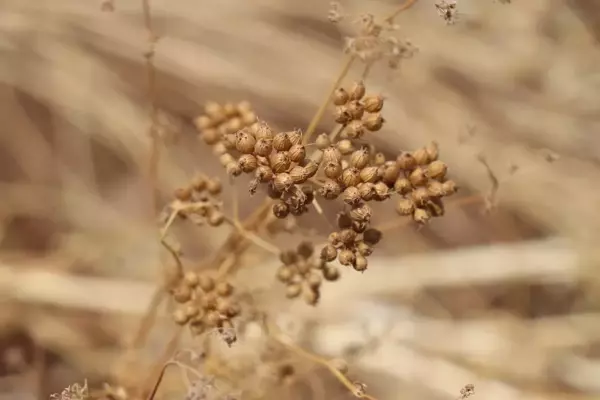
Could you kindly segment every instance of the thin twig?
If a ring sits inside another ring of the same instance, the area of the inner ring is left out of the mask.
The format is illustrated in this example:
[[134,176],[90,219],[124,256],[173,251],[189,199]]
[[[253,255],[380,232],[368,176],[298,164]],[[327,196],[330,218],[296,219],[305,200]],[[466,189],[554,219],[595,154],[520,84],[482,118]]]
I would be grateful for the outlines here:
[[383,20],[387,22],[391,24],[398,15],[412,6],[418,1],[416,0],[406,0],[405,2],[396,9],[388,16]]
[[270,243],[254,233],[245,229],[237,220],[230,218],[226,217],[225,221],[232,225],[236,229],[247,239],[251,241],[258,246],[271,253],[276,255],[280,255],[280,251],[278,247]]
[[168,365],[168,362],[172,357],[175,352],[180,340],[183,330],[183,326],[178,326],[171,339],[168,343],[161,357],[157,363],[157,367],[154,368],[150,376],[144,384],[144,388],[140,394],[148,400],[152,400],[155,396],[159,386],[164,376],[165,370]]

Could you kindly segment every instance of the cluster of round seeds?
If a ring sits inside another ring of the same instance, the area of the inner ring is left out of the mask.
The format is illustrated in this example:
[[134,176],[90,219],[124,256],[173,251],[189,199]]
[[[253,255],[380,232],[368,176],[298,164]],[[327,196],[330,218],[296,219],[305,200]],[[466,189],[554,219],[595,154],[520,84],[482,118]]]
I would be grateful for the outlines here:
[[192,271],[188,271],[177,285],[171,291],[172,297],[179,304],[172,317],[179,326],[188,324],[193,334],[198,335],[209,329],[231,330],[233,326],[231,319],[240,314],[240,307],[233,297],[234,289],[230,282],[217,282],[209,276],[198,274]]
[[356,270],[362,272],[366,270],[368,265],[367,257],[373,253],[373,247],[382,239],[382,233],[376,229],[368,228],[368,224],[371,214],[371,208],[366,204],[362,204],[354,207],[348,212],[343,212],[338,215],[337,222],[339,230],[330,234],[328,240],[328,244],[322,248],[320,255],[322,260],[329,262],[337,258],[341,265],[351,266]]
[[336,281],[339,277],[339,271],[335,266],[329,265],[322,259],[315,258],[313,245],[309,242],[302,242],[295,251],[288,251],[281,253],[280,258],[283,264],[277,271],[277,278],[287,286],[286,294],[288,298],[296,298],[302,295],[307,304],[312,305],[316,305],[320,297],[320,290],[323,279],[330,281]]
[[200,138],[208,145],[222,148],[233,142],[232,136],[239,130],[256,123],[256,116],[248,102],[242,102],[238,104],[228,103],[223,105],[213,102],[208,102],[204,108],[204,114],[196,118],[194,123],[200,134]]
[[394,184],[394,191],[401,196],[396,205],[396,211],[403,216],[411,216],[414,221],[423,224],[428,222],[431,217],[438,217],[444,215],[443,197],[454,194],[457,190],[457,186],[455,182],[446,178],[447,170],[447,165],[438,159],[439,153],[437,143],[433,142],[428,145],[412,152],[405,152],[399,155],[396,161],[401,173]]
[[211,226],[218,226],[222,224],[224,220],[224,215],[222,211],[222,202],[219,198],[222,188],[222,184],[220,180],[216,178],[209,178],[203,175],[199,175],[194,178],[190,184],[184,187],[177,188],[174,193],[175,200],[170,203],[168,213],[175,211],[180,218],[188,219],[199,225],[209,224]]
[[379,131],[382,127],[384,120],[380,113],[383,107],[384,101],[383,97],[379,95],[365,95],[366,88],[362,82],[357,82],[348,90],[339,87],[335,92],[333,98],[333,102],[336,106],[335,115],[334,114],[335,121],[343,126],[343,135],[352,139],[357,139],[362,137],[366,131]]

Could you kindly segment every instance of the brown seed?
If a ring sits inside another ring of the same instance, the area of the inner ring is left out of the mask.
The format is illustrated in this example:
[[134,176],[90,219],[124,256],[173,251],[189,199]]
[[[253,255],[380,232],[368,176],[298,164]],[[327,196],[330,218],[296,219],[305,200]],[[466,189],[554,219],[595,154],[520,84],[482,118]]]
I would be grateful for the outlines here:
[[334,260],[337,256],[337,249],[331,244],[327,245],[321,249],[320,258],[325,261],[330,262]]
[[219,156],[225,153],[227,153],[228,150],[223,142],[218,142],[220,143],[216,143],[212,148],[212,151],[214,155]]
[[388,162],[386,162],[382,168],[383,168],[383,170],[381,176],[382,180],[386,183],[390,185],[393,185],[399,176],[400,170],[396,163],[392,161]]
[[364,113],[364,108],[362,104],[358,101],[356,100],[351,100],[347,105],[347,110],[348,112],[354,120],[359,120],[363,117]]
[[252,133],[248,130],[241,130],[236,133],[235,138],[235,146],[238,151],[244,154],[249,154],[253,152],[256,143],[256,139]]
[[319,188],[318,193],[323,197],[330,200],[336,199],[340,195],[341,191],[341,186],[335,181],[331,179],[327,179],[324,183],[322,187]]
[[324,168],[323,171],[326,176],[331,179],[336,179],[341,175],[342,171],[341,163],[337,162],[327,162],[327,163]]
[[275,134],[271,128],[263,121],[259,121],[253,130],[255,136],[258,140],[262,139],[271,140],[274,138]]
[[424,209],[420,208],[416,208],[413,214],[413,220],[418,223],[423,224],[427,223],[431,217],[428,211]]
[[420,188],[415,188],[411,193],[410,195],[412,200],[418,205],[423,205],[429,198],[430,197],[428,189],[424,187],[418,187]]
[[386,161],[386,157],[385,156],[382,152],[379,152],[375,154],[373,158],[373,162],[376,166],[380,166],[384,165]]
[[337,144],[337,147],[339,151],[342,155],[347,155],[353,152],[354,148],[351,141],[347,139],[342,139],[344,140],[340,140]]
[[412,186],[409,180],[405,178],[399,178],[401,179],[397,179],[394,185],[394,191],[398,193],[399,194],[404,195],[410,193],[412,190]]
[[361,194],[358,188],[354,186],[350,186],[345,189],[343,193],[343,201],[347,204],[351,205],[352,206],[359,204],[362,199]]
[[305,170],[307,175],[307,179],[312,177],[318,172],[319,166],[318,164],[312,161],[309,161],[304,167]]
[[447,165],[441,161],[437,160],[429,164],[427,168],[427,172],[429,176],[430,177],[434,179],[441,179],[445,177],[447,170]]
[[286,297],[291,299],[292,298],[296,298],[301,294],[302,290],[302,289],[301,285],[297,284],[292,284],[287,286],[286,291]]
[[279,255],[280,261],[285,265],[292,265],[296,263],[298,259],[297,254],[295,251],[291,250],[285,250],[287,251],[282,251]]
[[457,184],[452,180],[448,180],[443,183],[443,187],[444,195],[446,196],[451,195],[457,192],[458,188]]
[[368,165],[369,159],[369,153],[367,148],[365,147],[364,147],[360,149],[353,152],[350,158],[350,162],[352,166],[361,169]]
[[363,234],[363,239],[365,243],[372,246],[378,244],[383,236],[382,232],[378,230],[373,228],[368,228]]
[[229,176],[236,177],[242,174],[242,169],[238,163],[234,161],[231,162],[225,166],[226,171]]
[[315,306],[318,302],[320,297],[320,293],[318,290],[314,289],[303,290],[303,298],[305,302],[309,305]]
[[362,241],[359,241],[356,245],[356,249],[359,254],[365,257],[366,257],[370,256],[373,252],[373,247],[369,245]]
[[325,280],[330,281],[335,281],[339,279],[340,275],[339,271],[336,267],[332,266],[327,266],[327,267],[323,269],[323,276]]
[[186,316],[190,319],[198,315],[200,312],[199,308],[194,304],[193,303],[189,303],[184,305],[183,310]]
[[267,196],[273,199],[279,199],[282,197],[283,193],[275,188],[274,184],[274,180],[270,182],[269,183],[267,187]]
[[218,312],[214,311],[212,311],[207,313],[204,319],[207,324],[214,327],[218,326],[221,321],[221,317]]
[[269,161],[270,165],[275,173],[279,173],[286,172],[290,168],[291,162],[290,158],[287,152],[283,151],[274,153],[269,157]]
[[343,170],[341,179],[343,184],[347,187],[352,186],[357,186],[361,181],[360,173],[361,171],[356,168],[352,167]]
[[220,193],[222,189],[222,185],[220,180],[216,178],[212,178],[207,181],[206,189],[210,194],[215,195],[220,194]]
[[294,183],[292,177],[287,173],[280,173],[275,176],[274,183],[274,187],[277,191],[281,192],[285,192],[289,190],[293,185]]
[[433,141],[425,147],[428,154],[430,163],[431,162],[437,160],[439,155],[439,150],[438,143],[434,141]]
[[188,201],[191,199],[192,195],[192,190],[189,186],[184,188],[177,188],[174,192],[174,196],[177,200],[184,201]]
[[208,222],[210,226],[219,226],[223,223],[225,218],[223,213],[219,211],[215,211],[211,212],[208,218]]
[[176,302],[180,303],[184,303],[190,300],[191,298],[192,292],[190,286],[181,285],[176,287],[173,291],[173,297]]
[[215,283],[212,277],[205,275],[200,275],[199,278],[199,286],[204,292],[208,292],[213,290],[215,285]]
[[331,232],[328,236],[328,242],[333,245],[336,246],[340,244],[341,244],[340,236],[339,232]]
[[289,207],[286,203],[282,202],[278,202],[273,205],[272,209],[273,213],[274,216],[280,219],[282,219],[286,218],[289,214],[290,210],[289,211]]
[[209,128],[209,129],[202,130],[201,134],[200,135],[201,139],[207,144],[212,146],[219,142],[221,140],[221,136],[218,130]]
[[343,244],[347,246],[349,246],[353,245],[355,240],[357,236],[357,234],[354,230],[350,229],[345,229],[341,231],[340,232],[340,239]]
[[315,143],[315,144],[317,148],[322,150],[330,146],[331,142],[328,135],[326,133],[322,133],[316,138]]
[[292,145],[297,145],[302,143],[302,134],[301,130],[296,129],[298,130],[291,131],[286,133]]
[[257,140],[254,149],[254,153],[259,156],[267,157],[271,154],[272,148],[271,140],[262,138]]
[[420,167],[417,167],[410,173],[409,178],[410,183],[414,186],[418,186],[427,183],[427,176],[424,169]]
[[218,283],[215,289],[217,294],[218,295],[222,297],[227,297],[231,295],[233,293],[234,289],[232,285],[228,282],[222,282]]
[[410,199],[403,198],[399,200],[398,201],[396,205],[396,210],[399,215],[404,216],[412,215],[413,211],[414,213],[415,206],[414,202]]
[[216,308],[217,301],[218,297],[216,293],[212,291],[207,293],[206,293],[199,298],[199,302],[203,310],[211,310]]
[[355,262],[353,265],[353,267],[356,271],[363,272],[367,269],[368,265],[368,261],[365,256],[359,255],[356,258]]
[[306,150],[304,146],[300,144],[294,144],[290,149],[288,153],[289,157],[292,162],[300,163],[300,162],[304,161],[306,154]]
[[378,131],[381,129],[385,121],[383,117],[378,113],[374,114],[370,114],[366,116],[363,120],[363,124],[366,129],[373,132]]
[[383,107],[384,103],[384,98],[380,95],[370,95],[365,97],[362,101],[366,111],[370,113],[376,113],[381,111]]
[[429,155],[426,149],[427,148],[421,148],[412,152],[412,155],[418,165],[425,165],[429,163],[430,162]]
[[346,124],[352,120],[352,116],[349,111],[347,106],[345,104],[344,106],[340,106],[336,107],[334,114],[334,121],[339,124],[345,125]]
[[187,271],[184,275],[184,279],[185,284],[192,288],[195,288],[199,283],[199,277],[197,273],[193,271]]
[[370,182],[372,183],[376,182],[378,178],[377,171],[378,168],[374,166],[367,166],[360,171],[360,177],[363,182]]
[[242,170],[243,172],[248,173],[255,171],[258,166],[258,164],[257,160],[255,156],[251,154],[243,154],[238,160],[238,164]]
[[322,282],[322,277],[316,272],[312,272],[307,276],[306,281],[309,287],[313,289],[317,289],[321,286]]
[[197,117],[194,120],[194,124],[197,130],[203,132],[208,129],[212,127],[212,119],[206,115],[202,115]]
[[352,227],[352,220],[347,212],[341,212],[337,214],[336,218],[337,226],[341,229],[348,229]]
[[237,107],[232,103],[228,102],[223,105],[223,111],[227,117],[231,118],[239,114]]
[[353,139],[357,139],[363,136],[365,132],[365,129],[363,124],[362,121],[358,120],[354,120],[350,122],[349,122],[346,127],[344,132],[346,133],[347,137]]
[[361,198],[365,201],[369,201],[373,199],[376,195],[375,189],[373,183],[361,183],[358,187],[359,193]]
[[427,189],[429,193],[430,196],[435,197],[439,197],[444,196],[445,193],[443,183],[442,183],[438,181],[432,180],[428,182]]
[[412,154],[408,153],[409,152],[404,152],[398,156],[396,161],[399,168],[403,170],[411,170],[417,166],[417,163]]
[[292,145],[292,144],[286,132],[280,132],[282,133],[278,133],[274,136],[272,144],[273,148],[277,151],[285,151],[289,150]]
[[345,250],[340,251],[338,255],[338,260],[342,265],[347,266],[353,265],[355,263],[356,259],[354,252],[348,249],[343,249]]
[[272,180],[274,175],[274,174],[272,170],[269,166],[260,165],[256,170],[255,177],[261,182],[268,182]]
[[210,101],[204,104],[204,111],[207,115],[212,116],[218,114],[224,114],[224,111],[221,105],[213,101]]
[[342,153],[340,151],[336,146],[333,145],[323,150],[323,162],[327,163],[332,162],[337,163],[341,162],[342,157]]
[[230,309],[232,305],[232,303],[231,299],[222,297],[219,297],[216,302],[216,311],[223,315],[228,315]]
[[339,88],[335,90],[333,97],[333,101],[334,105],[338,106],[343,105],[347,103],[349,99],[349,95],[346,90],[342,88]]
[[301,184],[307,181],[309,177],[308,171],[304,167],[298,166],[294,166],[290,171],[289,173],[293,180],[295,184]]
[[224,122],[225,123],[224,128],[226,132],[231,133],[235,133],[244,127],[245,124],[243,123],[241,118],[236,117]]
[[352,86],[349,91],[350,99],[353,100],[360,100],[364,97],[366,90],[364,83],[361,81],[357,82],[355,82]]
[[351,210],[349,214],[352,220],[358,222],[369,222],[372,216],[372,211],[370,207],[366,204],[362,204],[356,207],[355,207]]
[[197,174],[192,180],[191,185],[194,190],[198,192],[202,192],[206,187],[206,182],[207,178],[202,174]]
[[229,153],[225,153],[219,156],[219,161],[222,166],[226,166],[231,163],[236,161],[234,157]]
[[241,115],[242,119],[242,124],[246,126],[249,126],[257,122],[257,117],[255,113],[253,112],[246,112]]
[[186,314],[185,310],[181,308],[177,308],[173,313],[173,318],[176,324],[180,325],[184,325],[188,322],[189,318]]

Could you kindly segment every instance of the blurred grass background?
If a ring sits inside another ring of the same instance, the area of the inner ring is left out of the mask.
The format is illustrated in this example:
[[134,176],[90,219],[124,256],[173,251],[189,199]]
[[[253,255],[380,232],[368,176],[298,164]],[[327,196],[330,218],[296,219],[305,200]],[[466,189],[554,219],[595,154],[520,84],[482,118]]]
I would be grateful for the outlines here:
[[[355,371],[381,399],[452,398],[467,383],[475,384],[478,399],[588,399],[600,397],[600,187],[600,5],[593,1],[517,0],[508,5],[488,0],[459,0],[460,20],[449,27],[436,13],[433,1],[423,0],[397,18],[399,38],[410,39],[420,50],[395,72],[376,64],[366,82],[369,91],[386,95],[384,113],[387,123],[373,141],[391,150],[414,149],[436,139],[453,178],[462,186],[461,195],[444,218],[421,230],[406,225],[388,232],[365,275],[346,274],[340,283],[325,287],[322,305],[315,310],[285,302],[271,279],[276,262],[256,251],[241,274],[252,276],[251,284],[268,289],[264,306],[306,327],[301,340],[320,353],[350,358]],[[114,367],[159,278],[161,261],[154,218],[147,208],[148,106],[143,53],[147,46],[140,1],[115,0],[115,11],[103,13],[100,1],[52,0],[1,0],[0,5],[0,95],[1,101],[0,170],[0,396],[4,399],[46,398],[74,381],[100,382],[115,374]],[[353,35],[353,24],[333,25],[327,21],[328,2],[279,0],[152,0],[152,14],[159,40],[155,57],[162,150],[158,185],[163,201],[198,171],[224,176],[211,152],[197,140],[192,122],[205,101],[251,101],[259,117],[284,130],[306,127],[342,65],[344,37]],[[182,225],[175,227],[187,261],[201,260],[226,237],[227,227],[207,231]],[[346,0],[342,4],[349,13],[387,15],[398,2]],[[484,156],[499,184],[493,213],[484,213],[482,200],[494,186],[479,156]],[[244,181],[224,197],[238,196],[245,216],[261,199],[248,199]],[[168,320],[154,334],[144,361],[164,344]],[[326,236],[328,227],[319,217],[300,222]],[[322,375],[330,397],[349,396]],[[278,245],[294,247],[297,237],[281,236]],[[377,214],[381,224],[393,216],[392,206]],[[332,129],[332,120],[325,117],[318,132]],[[357,64],[346,81],[359,77],[363,67]],[[318,399],[318,391],[296,394]]]

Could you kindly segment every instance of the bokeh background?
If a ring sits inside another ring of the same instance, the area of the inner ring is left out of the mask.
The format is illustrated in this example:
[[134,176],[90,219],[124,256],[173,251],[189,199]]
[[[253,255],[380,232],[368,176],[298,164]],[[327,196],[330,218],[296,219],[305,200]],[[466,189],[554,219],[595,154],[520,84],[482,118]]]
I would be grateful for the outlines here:
[[[382,206],[375,219],[389,228],[365,275],[349,273],[324,289],[322,304],[315,309],[286,301],[272,277],[278,261],[255,250],[240,273],[244,281],[263,290],[262,305],[277,317],[293,322],[297,340],[322,355],[347,358],[353,375],[368,383],[369,392],[382,399],[455,399],[464,385],[474,383],[477,399],[591,399],[600,397],[600,4],[587,0],[514,0],[508,4],[486,0],[459,0],[456,24],[448,25],[437,14],[433,0],[421,0],[396,18],[398,38],[411,41],[420,51],[392,71],[383,62],[374,66],[366,80],[368,91],[386,95],[385,126],[372,140],[392,153],[438,141],[443,159],[462,189],[448,205],[447,215],[422,229],[396,222],[392,206]],[[148,206],[149,111],[144,53],[148,46],[141,1],[114,0],[114,11],[99,0],[1,0],[0,5],[0,294],[0,399],[44,399],[76,380],[98,384],[115,376],[126,345],[149,302],[166,259],[156,239],[156,220]],[[306,127],[329,89],[344,60],[344,39],[358,29],[352,18],[335,25],[327,21],[329,2],[318,0],[151,0],[154,29],[159,36],[155,57],[161,150],[158,185],[162,201],[199,171],[226,177],[211,153],[197,138],[193,123],[206,101],[250,101],[260,118],[283,130]],[[205,259],[230,231],[226,227],[206,230],[179,223],[175,228],[187,263]],[[317,369],[308,387],[278,394],[278,398],[352,398],[322,370]],[[397,0],[343,0],[342,5],[349,14],[384,16],[398,6]],[[171,325],[166,317],[159,321],[146,349],[138,354],[142,374],[163,347]],[[244,179],[225,192],[226,208],[237,195],[244,216],[262,200],[248,196]],[[323,217],[313,217],[298,223],[323,238],[329,230]],[[282,247],[295,247],[299,238],[286,234],[272,241]],[[360,77],[364,66],[357,62],[344,83]],[[334,126],[328,113],[317,130],[326,132]],[[333,222],[335,207],[326,207],[325,218]],[[184,397],[164,392],[164,399]]]

